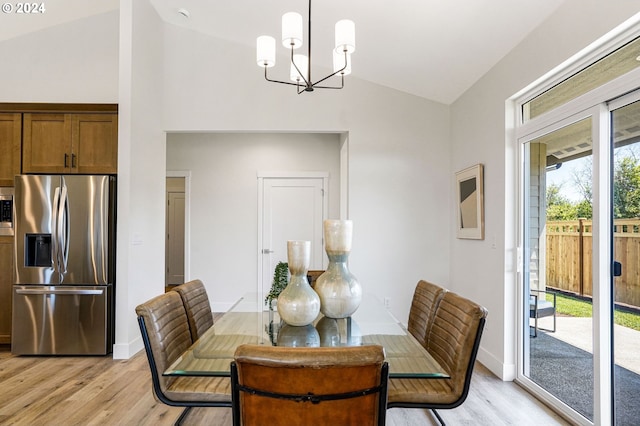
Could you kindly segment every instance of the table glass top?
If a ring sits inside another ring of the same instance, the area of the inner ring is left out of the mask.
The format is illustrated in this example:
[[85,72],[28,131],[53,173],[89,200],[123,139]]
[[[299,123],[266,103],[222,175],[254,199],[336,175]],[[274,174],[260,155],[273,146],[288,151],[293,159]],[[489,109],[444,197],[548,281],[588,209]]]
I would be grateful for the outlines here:
[[277,311],[264,311],[262,301],[256,293],[244,297],[219,319],[180,357],[165,371],[164,375],[173,376],[230,376],[230,366],[236,347],[242,344],[255,344],[300,347],[339,346],[354,346],[372,344],[383,345],[389,366],[389,373],[391,378],[445,378],[449,377],[427,351],[406,330],[391,314],[378,299],[370,295],[365,295],[359,308],[350,318],[338,319],[327,318],[320,314],[313,324],[303,327],[290,326],[281,321]]

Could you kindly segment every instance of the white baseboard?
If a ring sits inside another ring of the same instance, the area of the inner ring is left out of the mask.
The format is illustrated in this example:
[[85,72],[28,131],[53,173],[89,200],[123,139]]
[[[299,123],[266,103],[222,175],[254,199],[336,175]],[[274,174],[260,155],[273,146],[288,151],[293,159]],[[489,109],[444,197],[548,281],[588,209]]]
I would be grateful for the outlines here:
[[477,360],[490,370],[494,374],[504,381],[513,381],[516,376],[516,368],[515,364],[506,364],[497,359],[493,354],[480,347],[478,351]]
[[141,337],[137,337],[134,341],[127,344],[113,344],[113,359],[129,359],[140,351],[144,349],[143,343]]

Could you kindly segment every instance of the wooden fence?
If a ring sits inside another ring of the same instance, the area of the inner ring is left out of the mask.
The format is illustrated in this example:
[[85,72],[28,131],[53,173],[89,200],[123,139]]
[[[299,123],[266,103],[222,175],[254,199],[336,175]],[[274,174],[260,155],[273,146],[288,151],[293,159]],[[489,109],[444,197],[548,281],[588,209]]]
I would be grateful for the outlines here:
[[[546,225],[546,286],[574,293],[583,296],[592,296],[592,220],[581,219],[573,221],[548,221]],[[614,259],[622,264],[622,276],[614,278],[615,292],[615,302],[640,308],[640,219],[619,219],[614,221]]]

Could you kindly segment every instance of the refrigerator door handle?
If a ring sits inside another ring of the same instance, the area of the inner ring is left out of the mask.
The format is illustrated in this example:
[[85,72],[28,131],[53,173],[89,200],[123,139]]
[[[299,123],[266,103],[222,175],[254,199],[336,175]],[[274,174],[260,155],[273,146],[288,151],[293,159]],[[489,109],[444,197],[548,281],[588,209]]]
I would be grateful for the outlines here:
[[61,198],[59,207],[60,211],[58,219],[58,236],[60,248],[60,272],[64,274],[67,270],[69,250],[69,234],[70,230],[69,217],[69,206],[68,193],[66,185],[61,186]]
[[16,289],[16,294],[35,295],[53,294],[56,295],[102,295],[105,291],[102,289],[88,289],[84,290],[80,289],[55,289],[51,290],[47,289]]
[[59,212],[60,192],[61,188],[56,186],[54,193],[52,217],[53,222],[52,231],[52,240],[51,244],[52,250],[52,265],[55,272],[59,272],[59,259],[60,255],[59,251],[58,232],[59,217],[58,216]]

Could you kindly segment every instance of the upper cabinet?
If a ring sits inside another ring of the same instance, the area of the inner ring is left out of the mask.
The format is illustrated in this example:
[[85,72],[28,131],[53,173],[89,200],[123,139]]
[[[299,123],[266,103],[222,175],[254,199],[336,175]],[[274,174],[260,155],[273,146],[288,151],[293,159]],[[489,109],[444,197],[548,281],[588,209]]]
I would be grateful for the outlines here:
[[112,174],[117,174],[117,113],[99,113],[94,114],[86,113],[73,114],[67,113],[24,113],[23,120],[22,173],[45,173]]
[[21,141],[22,119],[22,114],[18,113],[0,113],[0,186],[14,186],[14,176],[20,173],[20,157]]

